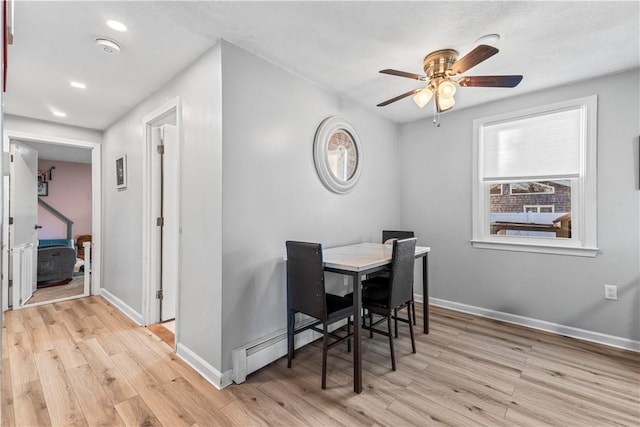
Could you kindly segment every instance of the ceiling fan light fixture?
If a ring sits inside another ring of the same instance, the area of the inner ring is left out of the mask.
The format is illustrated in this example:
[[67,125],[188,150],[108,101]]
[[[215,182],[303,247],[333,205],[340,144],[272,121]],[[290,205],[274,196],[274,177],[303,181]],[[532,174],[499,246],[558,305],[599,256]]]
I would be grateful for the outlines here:
[[431,87],[427,86],[416,94],[413,98],[414,101],[418,107],[423,108],[430,100],[433,94]]
[[449,97],[442,97],[438,95],[437,97],[436,95],[436,103],[438,111],[439,112],[443,112],[448,110],[452,108],[455,104],[455,100],[453,96]]
[[443,80],[438,86],[438,94],[440,98],[453,98],[456,92],[456,87],[454,83],[449,80]]

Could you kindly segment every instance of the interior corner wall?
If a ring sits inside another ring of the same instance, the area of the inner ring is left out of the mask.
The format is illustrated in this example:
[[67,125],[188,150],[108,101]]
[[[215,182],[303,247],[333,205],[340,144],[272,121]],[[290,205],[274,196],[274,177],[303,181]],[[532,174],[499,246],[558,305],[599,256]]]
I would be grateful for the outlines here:
[[[226,42],[222,42],[223,136],[223,369],[231,369],[231,354],[233,349],[286,327],[286,279],[284,257],[286,240],[302,240],[322,243],[326,247],[369,241],[380,241],[382,228],[399,226],[399,217],[397,126],[348,100]],[[327,116],[340,115],[354,127],[361,140],[363,155],[362,174],[354,190],[347,194],[334,194],[324,187],[316,173],[313,156],[314,135],[320,124]],[[334,276],[330,280],[338,293],[346,290],[341,278]]]
[[[418,240],[432,247],[430,258],[430,289],[431,297],[545,321],[631,340],[640,341],[640,238],[640,192],[638,188],[638,158],[640,71],[636,69],[627,72],[553,88],[484,105],[443,114],[440,127],[433,126],[430,118],[400,126],[400,169],[402,226],[416,229]],[[472,208],[471,204],[473,120],[504,113],[586,96],[598,95],[597,186],[597,234],[599,253],[593,258],[480,249],[471,247]],[[618,301],[604,300],[604,283],[618,286]],[[466,88],[457,93],[464,97],[463,91],[484,89]]]
[[[220,45],[217,44],[151,96],[146,99],[105,131],[103,155],[103,266],[103,287],[142,316],[142,267],[149,260],[143,260],[142,223],[143,196],[142,173],[144,148],[143,119],[178,96],[181,112],[180,154],[181,158],[180,197],[181,232],[180,237],[180,284],[178,333],[180,342],[216,369],[220,368],[221,312],[221,189],[221,127]],[[115,159],[122,154],[127,154],[128,183],[126,189],[115,189]]]

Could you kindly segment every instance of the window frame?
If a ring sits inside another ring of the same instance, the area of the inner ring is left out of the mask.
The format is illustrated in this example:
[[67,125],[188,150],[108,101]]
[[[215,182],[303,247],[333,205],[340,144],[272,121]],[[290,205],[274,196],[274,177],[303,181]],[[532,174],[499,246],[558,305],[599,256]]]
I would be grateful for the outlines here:
[[[555,213],[555,206],[553,205],[543,205],[537,204],[539,205],[523,205],[523,212],[525,213],[529,212],[534,213]],[[550,208],[551,210],[547,212],[541,212],[540,209],[542,208]],[[527,208],[535,208],[538,210],[534,211],[527,211]]]
[[[478,119],[473,121],[472,176],[472,236],[471,243],[474,248],[592,257],[597,255],[597,156],[597,95],[584,97]],[[578,178],[572,179],[572,238],[519,237],[515,236],[498,236],[490,234],[489,210],[490,206],[490,185],[499,181],[483,181],[482,158],[482,132],[484,127],[503,122],[522,120],[533,116],[550,114],[569,109],[581,109],[580,174]]]

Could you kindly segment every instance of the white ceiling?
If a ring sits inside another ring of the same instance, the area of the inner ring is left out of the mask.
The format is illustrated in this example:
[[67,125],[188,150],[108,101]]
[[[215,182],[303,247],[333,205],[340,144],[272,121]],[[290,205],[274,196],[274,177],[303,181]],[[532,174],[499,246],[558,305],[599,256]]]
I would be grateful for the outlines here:
[[[408,97],[386,107],[375,107],[380,102],[420,86],[420,82],[377,73],[380,69],[391,68],[422,74],[422,59],[429,52],[445,48],[454,48],[463,55],[472,49],[480,35],[500,33],[499,53],[463,75],[524,74],[524,79],[517,88],[460,88],[456,95],[456,109],[566,83],[634,68],[640,66],[639,2],[588,1],[520,2],[502,1],[474,2],[390,1],[320,2],[298,1],[269,2],[223,1],[133,1],[125,2],[103,1],[15,1],[15,42],[8,50],[8,78],[4,109],[7,113],[95,129],[105,129],[222,38],[227,40],[345,97],[354,99],[380,115],[400,123],[428,117],[432,114],[431,104],[421,111]],[[119,56],[107,56],[94,46],[94,39],[99,36],[115,39],[123,46]],[[104,25],[107,19],[117,19],[129,27],[127,33],[118,33]],[[69,80],[83,81],[89,86],[83,91],[69,87]],[[55,118],[50,111],[55,108],[66,112],[67,118]]]

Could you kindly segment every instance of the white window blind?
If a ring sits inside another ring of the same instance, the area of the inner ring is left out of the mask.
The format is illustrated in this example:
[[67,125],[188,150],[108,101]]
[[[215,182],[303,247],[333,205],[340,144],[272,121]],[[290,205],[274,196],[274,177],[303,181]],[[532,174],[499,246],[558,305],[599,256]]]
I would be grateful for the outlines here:
[[581,154],[584,124],[582,108],[577,107],[528,117],[520,117],[506,121],[484,124],[480,133],[481,177],[482,181],[512,181],[522,179],[578,178],[581,172]]

